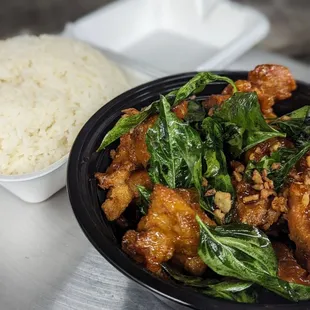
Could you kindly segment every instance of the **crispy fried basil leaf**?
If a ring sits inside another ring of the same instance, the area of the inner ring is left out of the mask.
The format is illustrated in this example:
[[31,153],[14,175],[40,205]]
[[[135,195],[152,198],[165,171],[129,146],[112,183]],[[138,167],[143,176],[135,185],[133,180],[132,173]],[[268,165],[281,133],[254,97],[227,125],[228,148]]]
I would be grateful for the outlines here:
[[[175,105],[188,98],[190,95],[199,93],[204,89],[206,85],[212,82],[217,81],[225,81],[233,86],[234,90],[236,90],[236,86],[232,80],[226,77],[219,76],[208,72],[201,72],[195,76],[187,83],[178,90],[174,90],[170,92],[166,95],[166,100],[171,104]],[[109,145],[128,132],[143,122],[147,118],[152,114],[157,112],[160,100],[157,100],[147,107],[145,108],[138,114],[121,118],[119,120],[113,128],[106,134],[101,143],[97,151],[100,151],[104,149]],[[193,117],[197,118],[198,110],[194,113],[193,109],[197,109],[197,106],[192,105],[190,108],[191,111],[189,117]]]
[[285,283],[281,283],[282,287],[290,286],[288,290],[286,290],[286,295],[287,293],[291,294],[291,298],[285,297],[296,301],[301,301],[310,300],[310,286],[307,286],[294,283],[290,283],[283,281],[279,280],[282,282],[284,282]]
[[225,285],[230,285],[230,283],[222,283],[224,284],[219,283],[217,287],[217,285],[212,286],[208,289],[203,290],[202,293],[209,296],[224,299],[241,303],[256,303],[257,299],[257,295],[255,291],[251,289],[245,290],[239,292],[229,291],[223,289]]
[[207,179],[212,188],[214,188],[219,191],[228,192],[234,195],[234,189],[231,182],[231,179],[228,173],[227,166],[227,162],[226,157],[223,150],[223,130],[220,124],[214,119],[209,117],[203,120],[202,127],[205,139],[203,143],[203,154],[204,160],[206,164],[206,169],[204,175]]
[[200,244],[198,252],[203,261],[216,272],[224,276],[230,276],[245,280],[250,280],[253,273],[254,272],[276,276],[277,272],[277,261],[271,243],[266,235],[254,227],[244,224],[232,224],[221,226],[213,227],[205,225],[199,218],[197,218],[200,228]]
[[206,113],[204,107],[199,103],[192,100],[188,102],[188,111],[185,117],[185,120],[190,123],[199,122],[203,121],[206,115]]
[[182,187],[187,188],[194,186],[200,177],[199,172],[201,165],[202,143],[199,133],[187,123],[177,118],[174,113],[170,111],[170,105],[165,97],[161,96],[159,107],[159,116],[153,127],[149,129],[146,135],[146,142],[150,156],[150,163],[149,174],[154,183],[158,183],[166,185],[172,188]]
[[[277,191],[284,185],[288,175],[290,171],[298,162],[310,149],[310,142],[306,142],[301,147],[288,149],[289,148],[281,148],[269,156],[264,156],[259,162],[251,161],[247,165],[245,173],[248,178],[251,178],[254,169],[261,171],[266,168],[269,177],[274,183],[275,189]],[[272,164],[280,162],[280,168],[275,170],[272,169]]]
[[254,282],[288,299],[296,301],[310,299],[310,287],[286,282],[277,278],[277,260],[270,241],[267,236],[256,228],[245,224],[233,224],[222,226],[212,227],[204,224],[198,216],[196,218],[200,227],[200,243],[198,253],[202,260],[214,271],[220,275],[233,277],[241,280]]
[[305,106],[301,108],[290,113],[286,115],[289,119],[281,117],[271,122],[271,125],[276,127],[280,131],[284,133],[295,142],[296,146],[301,146],[310,141],[310,106]]
[[[212,118],[208,117],[203,120],[202,126],[202,130],[204,138],[203,147],[203,162],[204,164],[203,175],[208,181],[208,187],[206,190],[210,189],[214,189],[217,191],[227,192],[231,194],[232,202],[233,203],[235,194],[234,189],[232,185],[230,175],[228,174],[226,157],[224,153],[223,146],[223,130],[221,124],[216,120]],[[205,204],[208,211],[213,210],[213,204],[214,196],[210,196],[208,197],[204,197]],[[205,209],[204,205],[201,206]]]
[[261,285],[279,295],[289,300],[296,301],[301,301],[310,300],[310,286],[306,286],[294,283],[287,282],[275,277],[266,276],[261,278]]
[[246,93],[236,92],[233,96],[224,102],[214,113],[214,117],[223,123],[224,133],[224,141],[228,144],[229,150],[233,157],[237,157],[244,152],[258,144],[273,137],[284,137],[286,134],[281,133],[267,124],[261,112],[256,92]]
[[213,74],[209,72],[201,72],[197,74],[192,78],[192,79],[178,90],[174,101],[174,105],[175,105],[186,99],[190,96],[202,92],[207,85],[213,82],[218,81],[223,81],[228,83],[232,86],[234,91],[237,91],[237,89],[234,82],[230,79],[226,77]]
[[255,303],[256,301],[257,295],[254,290],[248,288],[252,287],[252,283],[246,281],[231,279],[225,279],[221,280],[215,279],[205,279],[198,277],[184,275],[175,269],[170,266],[166,264],[162,267],[173,279],[185,285],[196,288],[200,292],[209,296],[214,297],[221,298],[238,302],[245,303]]
[[109,145],[134,128],[140,124],[152,114],[156,113],[157,107],[157,103],[155,103],[150,105],[137,114],[120,118],[113,128],[106,134],[99,147],[96,152],[103,150]]
[[140,196],[139,199],[138,203],[138,207],[142,215],[146,215],[147,214],[150,203],[150,197],[152,192],[143,186],[139,185],[137,185],[137,188]]

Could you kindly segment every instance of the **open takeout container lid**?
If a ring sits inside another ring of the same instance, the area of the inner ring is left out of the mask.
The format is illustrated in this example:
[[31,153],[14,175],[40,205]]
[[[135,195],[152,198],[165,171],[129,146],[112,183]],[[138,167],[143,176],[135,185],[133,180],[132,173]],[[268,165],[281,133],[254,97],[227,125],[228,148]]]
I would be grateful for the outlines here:
[[226,0],[119,0],[83,17],[75,22],[67,25],[63,34],[75,38],[82,40],[97,46],[121,62],[131,62],[142,70],[155,77],[165,76],[171,74],[193,70],[205,70],[222,69],[250,49],[267,35],[269,28],[269,23],[265,16],[252,8]]

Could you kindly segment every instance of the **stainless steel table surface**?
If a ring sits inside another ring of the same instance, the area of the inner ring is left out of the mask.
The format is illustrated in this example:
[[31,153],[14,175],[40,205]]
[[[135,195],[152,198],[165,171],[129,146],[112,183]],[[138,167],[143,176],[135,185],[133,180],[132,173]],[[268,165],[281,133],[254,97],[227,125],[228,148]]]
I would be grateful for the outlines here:
[[[76,222],[67,197],[66,191],[62,190],[46,202],[38,204],[26,204],[0,187],[0,310],[28,310],[32,309],[55,310],[70,309],[79,310],[116,309],[171,309],[173,304],[164,304],[154,295],[120,273],[98,254],[85,237]],[[308,68],[296,62],[274,55],[253,50],[231,65],[228,69],[250,69],[257,64],[266,62],[281,63],[289,66],[297,78],[310,81],[310,73]]]

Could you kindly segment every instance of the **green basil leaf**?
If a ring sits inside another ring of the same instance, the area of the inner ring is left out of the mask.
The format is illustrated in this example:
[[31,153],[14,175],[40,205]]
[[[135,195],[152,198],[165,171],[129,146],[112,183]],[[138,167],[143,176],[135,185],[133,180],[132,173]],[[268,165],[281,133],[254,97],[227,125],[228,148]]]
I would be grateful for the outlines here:
[[235,156],[233,157],[237,157],[241,152],[242,154],[243,146],[243,139],[245,131],[245,129],[240,127],[233,123],[229,122],[224,122],[222,123],[223,131],[223,139],[228,146],[229,152]]
[[274,126],[284,133],[295,142],[296,146],[302,146],[310,140],[310,106],[305,106],[286,115],[290,118],[286,120],[281,117],[270,123]]
[[222,226],[212,227],[204,224],[198,216],[196,218],[200,227],[200,243],[198,253],[202,260],[214,271],[220,275],[232,277],[246,281],[250,281],[260,285],[288,299],[296,301],[310,299],[310,287],[287,282],[277,278],[277,260],[270,241],[267,236],[256,228],[245,224],[233,224]]
[[252,303],[256,303],[257,299],[257,295],[255,291],[253,290],[246,290],[238,292],[229,292],[220,290],[216,288],[209,288],[211,289],[201,291],[204,294],[212,297],[224,299],[241,303],[247,303],[251,304]]
[[[288,175],[290,171],[297,163],[310,149],[310,142],[307,142],[302,146],[298,148],[290,148],[292,149],[285,148],[281,148],[275,152],[272,153],[271,156],[264,156],[259,162],[251,161],[247,165],[245,173],[248,178],[251,178],[254,169],[261,171],[266,168],[268,176],[274,183],[275,189],[277,192],[284,185]],[[273,163],[280,163],[280,168],[276,170],[271,169]]]
[[157,104],[155,103],[150,105],[144,109],[138,114],[133,115],[120,118],[113,128],[106,134],[99,147],[97,150],[97,152],[104,150],[106,147],[134,128],[140,124],[145,120],[152,114],[156,112],[157,108]]
[[278,131],[267,124],[261,112],[256,92],[246,93],[236,92],[234,95],[224,102],[222,106],[215,110],[213,117],[219,120],[223,125],[225,142],[228,144],[229,150],[233,157],[238,157],[244,152],[258,144],[273,137],[285,137],[285,134]]
[[200,104],[194,101],[189,101],[188,104],[187,113],[185,117],[185,120],[190,123],[203,121],[206,115],[206,113],[204,107]]
[[280,279],[276,277],[268,276],[263,276],[265,277],[261,277],[261,285],[279,295],[289,300],[295,301],[296,302],[301,301],[310,300],[310,286],[307,286],[299,284],[287,282]]
[[[276,152],[272,154],[274,155],[270,157],[264,156],[259,162],[253,161],[249,161],[246,168],[245,173],[246,176],[249,181],[252,177],[252,174],[254,170],[263,171],[261,170],[266,169],[268,173],[269,172],[271,171],[271,167],[273,163],[277,163],[277,159],[279,164],[281,161],[281,156],[279,151]],[[295,149],[283,149],[282,153],[283,152],[288,153],[283,158],[295,153]]]
[[237,90],[235,84],[231,79],[208,72],[201,72],[197,74],[192,78],[192,79],[178,90],[174,101],[174,105],[175,105],[182,101],[186,99],[190,96],[202,92],[207,85],[213,82],[218,81],[224,81],[232,85],[234,91],[236,92]]
[[293,111],[290,113],[286,114],[286,116],[288,116],[293,119],[306,119],[304,118],[309,117],[310,111],[310,106],[308,105],[307,105],[303,107]]
[[[145,108],[138,114],[121,118],[118,121],[114,127],[106,134],[101,143],[97,151],[98,152],[104,149],[109,145],[134,128],[143,122],[147,118],[152,114],[156,112],[160,100],[157,100],[147,107]],[[188,98],[191,94],[195,94],[203,90],[206,85],[217,80],[221,81],[225,81],[229,83],[236,89],[234,82],[227,77],[223,77],[206,72],[202,72],[194,76],[191,80],[178,90],[174,90],[168,93],[166,96],[167,101],[175,105],[180,102]],[[196,113],[191,113],[191,115],[195,114],[196,119],[198,114],[196,110]],[[194,109],[193,104],[189,109]]]
[[185,285],[196,288],[200,292],[209,296],[229,300],[246,303],[256,303],[257,295],[254,290],[247,290],[252,286],[251,282],[244,281],[232,279],[225,279],[221,280],[217,279],[204,279],[201,277],[197,277],[185,275],[181,273],[167,264],[163,264],[162,266],[165,271],[175,280]]
[[[235,197],[235,193],[234,188],[232,184],[230,176],[227,169],[227,162],[225,154],[223,148],[223,130],[221,124],[217,120],[210,117],[206,117],[202,123],[202,132],[205,138],[203,144],[203,158],[205,166],[204,172],[204,176],[208,181],[208,189],[214,189],[217,191],[227,192],[231,194],[232,204],[233,204]],[[205,210],[210,211],[214,210],[214,196],[210,196],[208,197],[204,197],[205,204],[202,204],[202,206]]]
[[[301,108],[298,109],[286,114],[275,119],[270,122],[270,124],[276,124],[288,121],[292,119],[305,119],[309,114],[310,105],[306,105]],[[290,118],[287,120],[283,120],[283,117],[286,116]]]
[[220,281],[218,283],[210,284],[209,285],[210,288],[214,288],[214,289],[223,291],[224,292],[240,292],[245,290],[252,286],[253,284],[252,282],[244,281],[233,279],[230,280]]
[[[294,283],[290,283],[283,281],[286,285],[288,285],[290,289],[288,291],[290,292],[291,298],[292,299],[296,301],[303,301],[310,300],[310,286],[307,286],[299,284]],[[282,284],[283,286],[285,285],[283,284]]]
[[227,166],[227,162],[226,157],[223,150],[223,130],[220,123],[214,119],[209,117],[204,120],[202,124],[202,128],[205,138],[203,146],[204,158],[206,165],[206,170],[204,174],[212,188],[214,188],[219,191],[228,192],[234,196],[234,189],[231,182],[231,179],[228,173]]
[[170,111],[170,104],[164,96],[161,96],[159,107],[159,116],[153,127],[149,129],[146,135],[146,142],[150,156],[150,163],[149,174],[154,183],[158,183],[169,186],[171,188],[175,188],[179,187],[188,188],[194,185],[199,177],[199,169],[201,160],[202,146],[201,139],[199,133],[187,123],[177,118],[174,113]]
[[138,207],[142,215],[146,215],[147,214],[150,203],[150,197],[152,192],[144,187],[145,186],[137,185],[137,188],[140,196],[138,204]]
[[266,235],[256,228],[245,224],[232,224],[221,226],[213,227],[205,225],[197,215],[197,220],[200,227],[200,243],[198,253],[202,260],[213,270],[219,274],[225,276],[229,276],[249,281],[251,281],[252,274],[256,272],[263,274],[277,276],[277,260],[272,247],[271,243]]
[[212,203],[206,199],[205,200],[204,194],[205,190],[202,185],[202,160],[200,159],[201,160],[197,161],[194,167],[193,174],[193,184],[194,186],[197,190],[199,194],[199,199],[200,207],[206,211],[213,215],[214,208],[213,207],[213,203]]
[[163,266],[162,267],[173,279],[186,285],[200,288],[204,288],[209,287],[209,285],[218,283],[219,281],[216,279],[205,279],[201,277],[185,275],[180,272],[175,268],[172,267],[166,263],[161,265]]

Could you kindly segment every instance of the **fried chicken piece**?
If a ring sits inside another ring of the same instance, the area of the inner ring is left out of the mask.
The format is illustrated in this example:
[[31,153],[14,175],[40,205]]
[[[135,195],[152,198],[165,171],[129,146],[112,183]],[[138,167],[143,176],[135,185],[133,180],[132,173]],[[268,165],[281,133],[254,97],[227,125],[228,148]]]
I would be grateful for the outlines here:
[[138,240],[138,234],[136,231],[132,230],[128,230],[123,237],[122,242],[122,249],[128,254],[136,261],[139,263],[144,263],[145,260],[143,255],[138,252],[139,250],[138,248],[137,250],[136,244]]
[[279,65],[272,65],[267,64],[263,65],[255,66],[255,69],[249,72],[248,79],[251,83],[251,84],[261,91],[258,94],[260,103],[263,114],[267,115],[272,112],[272,107],[276,101],[283,100],[291,97],[291,92],[296,89],[296,83],[289,69],[283,66]]
[[135,198],[140,197],[137,189],[137,185],[141,185],[147,188],[152,189],[152,183],[148,174],[146,170],[136,171],[132,172],[122,165],[122,169],[115,171],[111,173],[96,173],[95,176],[98,181],[98,185],[103,189],[109,189],[106,199],[102,205],[102,208],[106,215],[108,220],[111,221],[116,220],[121,215],[131,202]]
[[[109,221],[115,220],[121,215],[130,203],[137,195],[136,185],[142,185],[148,188],[152,187],[148,173],[145,171],[136,171],[146,167],[150,157],[146,146],[145,137],[148,129],[153,126],[158,116],[154,115],[149,118],[139,125],[130,133],[123,135],[120,139],[120,144],[116,151],[111,151],[112,162],[111,164],[105,173],[96,173],[95,176],[98,181],[98,186],[105,190],[109,190],[107,194],[107,198],[103,204],[102,207]],[[126,109],[125,112],[130,115],[138,113],[135,109]]]
[[159,116],[155,115],[150,117],[143,122],[139,125],[130,133],[123,135],[120,139],[120,143],[116,151],[111,151],[111,156],[113,160],[111,164],[107,170],[107,174],[117,170],[122,169],[122,166],[126,165],[126,166],[130,165],[130,170],[135,170],[139,168],[145,168],[149,160],[150,156],[147,150],[147,146],[145,141],[145,137],[147,132],[149,128],[153,126],[158,117]]
[[296,246],[296,257],[299,263],[310,272],[310,152],[307,153],[290,172],[289,176],[291,184],[289,186],[287,193],[289,204],[289,211],[287,217],[291,240],[295,242]]
[[179,254],[175,254],[172,259],[172,262],[177,265],[179,265],[184,268],[184,270],[191,274],[192,275],[197,276],[201,276],[207,269],[207,265],[203,262],[199,256],[190,257],[185,255]]
[[[195,274],[199,271],[203,273],[206,268],[201,268],[201,262],[197,254],[199,241],[199,226],[195,218],[197,213],[203,221],[210,225],[216,224],[201,210],[197,201],[191,201],[195,196],[194,192],[190,190],[173,190],[158,184],[154,188],[151,198],[151,204],[147,215],[143,217],[139,223],[136,231],[127,231],[123,238],[122,247],[124,251],[139,262],[143,259],[147,269],[155,273],[161,273],[161,263],[168,261],[175,255],[182,257],[182,260],[187,269]],[[193,265],[189,262],[193,260]]]
[[308,272],[300,266],[294,256],[292,251],[286,245],[276,242],[278,243],[273,243],[273,247],[278,260],[278,274],[279,278],[285,281],[310,286],[310,276]]
[[134,150],[132,135],[129,133],[127,133],[120,138],[120,143],[116,151],[112,150],[110,154],[112,159],[112,163],[111,164],[108,168],[106,172],[106,173],[110,174],[121,169],[123,170],[132,171],[136,169],[136,156]]
[[[254,70],[250,71],[248,75],[248,80],[239,80],[235,82],[237,89],[242,92],[256,92],[258,97],[262,112],[266,118],[273,118],[277,116],[273,112],[272,106],[278,101],[291,97],[291,93],[297,88],[296,83],[289,69],[283,66],[279,65],[264,64],[256,66]],[[233,93],[233,89],[231,85],[229,85],[223,90],[222,95],[227,95],[231,96]]]
[[134,171],[130,176],[127,182],[127,183],[135,198],[139,197],[139,192],[137,188],[137,185],[139,185],[143,186],[148,189],[152,189],[153,188],[153,184],[151,180],[147,171],[145,170],[137,170],[139,171]]
[[147,149],[147,147],[145,139],[148,129],[154,125],[158,117],[159,116],[155,115],[150,117],[141,124],[135,128],[132,134],[133,148],[133,149],[135,156],[135,163],[137,167],[142,167],[146,168],[147,165],[150,158],[150,155]]
[[[261,173],[256,170],[253,171],[252,180],[244,180],[242,173],[243,169],[239,172],[237,171],[238,167],[234,162],[233,164],[237,167],[233,173],[233,184],[236,190],[237,200],[234,217],[235,221],[244,223],[256,226],[264,230],[268,230],[270,226],[277,222],[281,215],[287,213],[287,199],[284,197],[282,192],[278,195],[274,190],[274,186],[273,181],[268,178],[266,170]],[[252,161],[260,161],[265,156],[270,156],[272,153],[280,148],[284,147],[289,148],[294,146],[289,140],[282,138],[273,138],[259,144],[250,150],[245,155],[245,162]]]
[[188,101],[184,101],[180,103],[172,109],[172,110],[179,119],[184,119],[186,116],[188,112]]
[[275,198],[271,195],[266,197],[262,197],[260,191],[254,190],[253,185],[242,180],[242,181],[237,183],[233,182],[235,186],[237,197],[236,207],[235,210],[234,221],[243,223],[255,226],[260,228],[264,230],[268,230],[272,224],[278,221],[281,214],[282,213],[272,208],[272,199]]
[[310,185],[305,185],[300,182],[298,183],[292,183],[289,189],[289,211],[287,215],[288,224],[290,233],[290,239],[295,242],[296,246],[296,255],[298,262],[310,272]]
[[208,111],[208,115],[211,116],[213,115],[216,108],[217,107],[222,105],[224,101],[230,98],[232,96],[230,95],[226,95],[216,94],[208,97],[202,104]]

